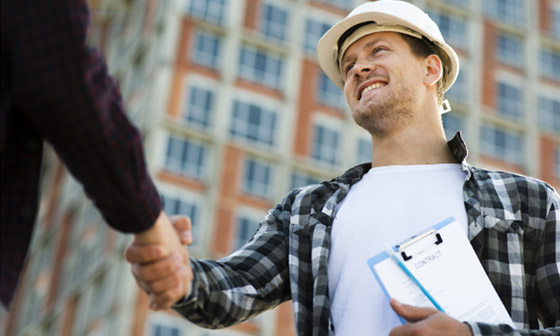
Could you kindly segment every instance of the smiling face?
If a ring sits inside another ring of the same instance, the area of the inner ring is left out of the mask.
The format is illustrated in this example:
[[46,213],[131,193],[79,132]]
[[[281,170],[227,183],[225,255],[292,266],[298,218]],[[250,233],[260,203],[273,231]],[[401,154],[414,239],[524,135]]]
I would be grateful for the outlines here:
[[340,70],[344,78],[344,93],[355,122],[372,134],[384,135],[396,127],[406,126],[414,119],[416,112],[422,105],[425,68],[425,59],[413,55],[409,46],[399,33],[387,32],[380,32],[364,36],[349,47],[341,60],[341,66]]

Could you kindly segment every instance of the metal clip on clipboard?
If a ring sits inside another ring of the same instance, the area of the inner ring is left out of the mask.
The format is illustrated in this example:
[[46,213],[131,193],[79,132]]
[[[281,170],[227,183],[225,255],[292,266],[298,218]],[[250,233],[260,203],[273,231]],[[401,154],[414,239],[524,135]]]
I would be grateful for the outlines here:
[[[411,246],[427,237],[435,234],[435,241],[433,245],[438,245],[442,243],[443,240],[439,232],[438,233],[435,229],[431,229],[417,236],[413,236],[411,239],[404,243],[396,246],[397,250],[401,255],[404,261],[409,261],[412,257],[412,255],[407,255],[404,249]],[[431,244],[419,252],[423,251],[431,246]]]

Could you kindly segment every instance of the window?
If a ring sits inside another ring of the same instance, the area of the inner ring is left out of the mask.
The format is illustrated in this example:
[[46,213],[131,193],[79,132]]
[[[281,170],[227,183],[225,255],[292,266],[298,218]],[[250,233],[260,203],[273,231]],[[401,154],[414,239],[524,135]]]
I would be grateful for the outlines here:
[[307,19],[306,22],[305,35],[304,44],[304,48],[307,53],[314,56],[316,53],[316,46],[319,40],[322,36],[332,25],[332,24],[324,22],[317,21],[313,19]]
[[186,108],[185,119],[187,123],[204,129],[208,128],[213,110],[214,106],[214,94],[211,90],[195,86],[192,86],[189,91],[188,98],[186,102]]
[[344,109],[346,105],[345,97],[343,92],[335,83],[331,81],[325,73],[319,70],[318,89],[318,100],[322,103],[329,106],[340,109]]
[[300,172],[293,172],[291,176],[291,185],[290,189],[293,189],[319,183],[322,181],[318,179],[307,174]]
[[504,63],[518,67],[522,66],[523,62],[523,49],[522,42],[521,38],[513,35],[507,34],[502,32],[498,36],[497,50],[497,54],[498,60]]
[[365,163],[367,162],[371,162],[372,160],[372,147],[371,140],[369,139],[360,139],[359,138],[358,143],[357,164]]
[[510,84],[502,82],[498,82],[498,110],[501,115],[509,117],[516,119],[520,117],[522,113],[522,97],[523,93],[521,89]]
[[338,131],[323,125],[315,125],[314,130],[314,137],[312,157],[317,161],[323,163],[334,166],[334,165],[338,164],[339,140],[339,133]]
[[172,215],[184,215],[190,217],[193,224],[193,227],[198,221],[198,214],[199,210],[197,205],[193,202],[187,201],[179,197],[175,197],[168,194],[164,194],[162,195],[164,206],[164,210],[167,214]]
[[545,130],[560,134],[560,96],[557,99],[540,96],[538,99],[538,116],[540,127]]
[[269,4],[265,3],[262,8],[261,27],[260,29],[264,36],[280,41],[285,41],[288,21],[288,11],[282,8]]
[[90,286],[93,292],[92,296],[97,299],[92,300],[90,308],[88,312],[88,316],[87,320],[93,320],[97,318],[102,318],[102,316],[108,313],[111,307],[112,302],[115,298],[116,286],[116,269],[112,268],[99,275]]
[[18,323],[20,330],[24,329],[26,325],[33,323],[41,313],[41,309],[45,303],[46,297],[48,293],[49,285],[50,271],[53,267],[53,253],[55,242],[51,240],[42,242],[39,244],[35,245],[37,253],[33,254],[29,261],[29,267],[27,267],[27,273],[25,277],[25,285],[26,293],[22,296],[23,304],[22,302],[24,314],[21,315]]
[[545,77],[558,81],[560,77],[560,52],[552,50],[553,49],[542,48],[540,52],[540,74]]
[[444,95],[448,98],[460,102],[466,102],[467,100],[468,90],[466,81],[465,77],[468,73],[467,69],[463,68],[458,74],[456,80],[451,87]]
[[195,45],[191,55],[192,62],[196,64],[214,69],[218,69],[219,65],[221,49],[221,41],[218,35],[202,31],[197,31],[195,38]]
[[170,193],[163,193],[162,195],[164,210],[168,215],[181,215],[188,216],[191,220],[192,225],[193,241],[193,247],[198,245],[198,241],[200,241],[201,237],[199,234],[199,227],[198,223],[200,222],[200,210],[199,206],[196,202],[174,195]]
[[206,147],[199,143],[189,139],[185,139],[174,136],[169,136],[167,146],[165,165],[165,168],[170,171],[200,180],[204,179],[205,164],[206,156]]
[[256,143],[268,146],[272,146],[274,143],[276,116],[275,112],[256,105],[238,101],[234,101],[233,116],[230,129],[230,133],[233,137],[247,140],[253,143]]
[[468,40],[466,30],[466,20],[460,17],[455,16],[445,13],[440,12],[435,10],[429,10],[428,13],[430,17],[434,20],[439,27],[442,34],[447,43],[460,47],[466,48]]
[[555,169],[556,175],[559,179],[560,177],[560,147],[557,147],[555,151],[556,157],[556,171]]
[[317,0],[315,1],[320,2],[328,4],[342,9],[351,10],[353,9],[353,3],[352,1],[344,0]]
[[465,8],[468,7],[469,3],[469,1],[461,0],[444,0],[444,2],[455,5],[461,7]]
[[226,12],[226,0],[191,0],[190,3],[189,14],[197,17],[204,20],[219,24],[223,24],[225,19],[224,15]]
[[519,0],[483,0],[483,8],[484,12],[488,15],[515,25],[520,25],[525,22],[525,10],[524,5],[525,1]]
[[552,8],[552,34],[553,38],[560,41],[560,5],[555,8]]
[[481,152],[486,155],[500,159],[510,163],[519,165],[523,163],[523,147],[521,135],[513,132],[499,129],[493,126],[482,126],[481,131]]
[[258,229],[260,224],[260,218],[258,219],[254,216],[250,216],[246,214],[241,214],[237,216],[237,226],[234,245],[234,249],[237,250],[250,240],[251,238]]
[[244,46],[241,50],[240,62],[239,67],[238,74],[241,78],[276,89],[280,89],[282,83],[283,65],[283,60],[278,56],[251,48],[252,47]]
[[249,158],[245,160],[242,187],[242,191],[248,194],[267,199],[270,199],[271,185],[271,169],[272,171],[271,165],[265,162]]
[[177,328],[172,326],[168,326],[160,324],[156,324],[152,326],[152,331],[151,336],[180,336],[182,335],[181,330]]
[[462,130],[463,126],[463,119],[460,117],[451,112],[442,115],[442,120],[445,133],[447,139],[452,139],[459,130],[463,131]]

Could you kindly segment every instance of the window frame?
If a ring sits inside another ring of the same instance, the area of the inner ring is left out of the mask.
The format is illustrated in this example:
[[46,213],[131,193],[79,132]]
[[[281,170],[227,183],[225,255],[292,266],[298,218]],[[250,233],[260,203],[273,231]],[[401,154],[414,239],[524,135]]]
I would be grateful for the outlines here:
[[[555,97],[552,95],[540,94],[537,95],[538,113],[538,117],[539,127],[544,130],[552,132],[556,134],[560,135],[560,97]],[[556,110],[554,109],[556,106]]]
[[[260,19],[259,30],[262,35],[268,39],[271,39],[278,42],[287,42],[289,35],[290,12],[282,6],[280,6],[276,3],[267,1],[261,3],[261,15]],[[278,17],[279,13],[283,12],[284,18],[283,17],[284,23],[277,22],[269,17],[267,17],[267,14],[274,17],[274,13],[271,13],[271,11],[276,12],[276,19],[281,19]],[[274,33],[279,31],[281,33]]]
[[[232,110],[229,131],[229,135],[234,139],[245,141],[249,143],[271,148],[276,145],[276,126],[278,122],[278,112],[265,106],[252,101],[248,101],[243,99],[235,99],[232,103]],[[251,125],[251,118],[256,118],[250,114],[257,111],[259,114],[259,123],[255,126]]]
[[[207,179],[206,170],[208,155],[208,147],[203,143],[192,138],[182,137],[171,133],[167,135],[167,139],[164,160],[164,166],[166,170],[183,176],[201,181],[203,181]],[[197,157],[196,162],[192,162],[189,159],[193,158],[193,155]],[[171,158],[170,154],[175,154],[175,156]],[[196,154],[191,151],[196,149]]]
[[539,74],[544,77],[560,82],[560,51],[554,50],[554,49],[542,46],[539,51]]
[[[231,242],[231,250],[235,251],[242,247],[246,243],[250,240],[252,236],[256,233],[259,228],[261,223],[266,215],[255,209],[244,207],[242,207],[236,210],[234,219],[235,227]],[[245,220],[245,223],[250,223],[241,231],[241,220]],[[240,236],[241,232],[245,232],[246,236],[244,237]],[[252,223],[253,228],[250,227]]]
[[331,28],[334,24],[325,20],[321,21],[321,19],[310,17],[305,18],[305,32],[303,42],[303,50],[310,56],[315,57],[316,51],[316,46],[321,37],[323,36],[326,31]]
[[284,84],[284,73],[285,61],[283,57],[277,54],[246,44],[240,48],[237,76],[243,79],[257,84],[261,84],[275,90],[281,90]]
[[527,16],[524,14],[527,13],[525,6],[525,1],[519,0],[484,0],[482,4],[483,13],[507,23],[517,26],[522,26],[526,25],[527,21]]
[[[313,122],[313,133],[311,151],[311,157],[313,161],[327,166],[334,167],[340,164],[341,158],[340,151],[342,139],[340,128],[327,122],[321,120]],[[329,143],[325,143],[325,137],[330,138],[328,133],[330,133],[337,136]]]
[[246,194],[267,200],[272,198],[271,193],[273,189],[274,175],[274,167],[272,163],[250,156],[246,156],[243,162],[243,166],[241,184],[241,189],[244,194]]
[[446,42],[459,48],[464,49],[468,49],[468,21],[464,17],[440,10],[440,9],[434,7],[428,9],[427,13],[438,26]]
[[186,85],[183,106],[183,119],[186,124],[200,129],[207,130],[212,126],[216,102],[216,95],[215,90],[210,86],[200,85],[197,80],[195,85],[194,81],[191,85]]
[[519,120],[523,118],[524,108],[524,100],[525,100],[523,87],[516,85],[513,81],[503,78],[498,78],[496,81],[497,88],[496,95],[496,109],[501,116],[509,118],[513,120]]
[[[195,64],[204,67],[214,70],[220,70],[222,59],[223,41],[221,36],[212,32],[200,29],[196,29],[194,33],[194,41],[190,56],[190,61]],[[210,48],[208,43],[212,44]]]
[[[480,152],[485,155],[516,165],[521,166],[524,164],[523,155],[525,145],[523,135],[519,133],[508,130],[489,124],[482,124],[480,132]],[[508,147],[508,142],[511,146],[511,141],[519,143],[519,148]],[[488,132],[492,132],[492,139],[488,139]],[[496,138],[497,135],[503,138],[502,140]],[[503,141],[503,144],[497,143]],[[489,142],[486,140],[492,140]]]
[[228,0],[191,0],[188,8],[187,9],[187,13],[192,16],[196,17],[205,21],[211,22],[219,25],[223,25],[226,21],[227,17],[226,16],[228,12]]
[[345,98],[344,93],[322,70],[318,70],[317,89],[317,100],[322,104],[334,108],[341,110],[345,110],[347,107],[346,99]]
[[519,68],[523,66],[524,60],[524,42],[522,37],[502,31],[500,31],[497,35],[496,52],[497,60],[505,64]]

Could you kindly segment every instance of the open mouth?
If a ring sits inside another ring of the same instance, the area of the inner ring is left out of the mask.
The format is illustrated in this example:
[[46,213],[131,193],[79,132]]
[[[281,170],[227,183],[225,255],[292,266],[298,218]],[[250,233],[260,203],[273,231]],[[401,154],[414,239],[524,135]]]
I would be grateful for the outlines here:
[[388,84],[384,82],[376,82],[364,88],[359,94],[359,99],[360,99],[369,92],[376,89],[384,87]]

